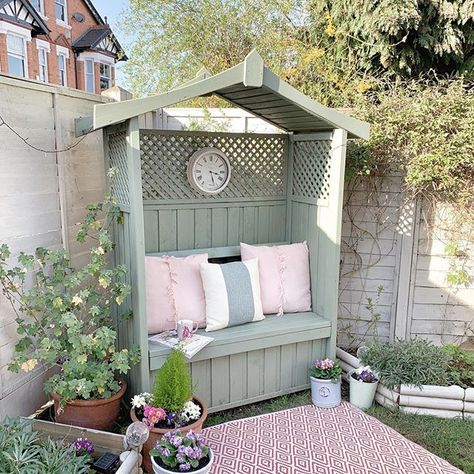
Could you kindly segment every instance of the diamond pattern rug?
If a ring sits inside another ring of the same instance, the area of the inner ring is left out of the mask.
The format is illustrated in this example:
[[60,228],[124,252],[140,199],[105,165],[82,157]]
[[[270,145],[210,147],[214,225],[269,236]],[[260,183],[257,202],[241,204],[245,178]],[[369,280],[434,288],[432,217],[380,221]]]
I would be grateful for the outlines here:
[[235,421],[207,428],[203,432],[216,457],[211,473],[216,474],[394,474],[451,474],[463,472],[407,439],[397,432],[347,402],[343,402],[339,407],[331,409],[321,409],[310,405]]

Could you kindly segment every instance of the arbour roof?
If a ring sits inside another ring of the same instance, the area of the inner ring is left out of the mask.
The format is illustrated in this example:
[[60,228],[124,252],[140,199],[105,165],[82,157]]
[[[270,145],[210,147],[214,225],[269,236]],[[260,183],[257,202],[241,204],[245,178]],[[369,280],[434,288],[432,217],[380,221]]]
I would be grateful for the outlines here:
[[144,98],[115,103],[95,105],[92,119],[81,119],[77,124],[77,135],[83,134],[89,130],[94,130],[122,122],[148,112],[194,98],[214,94],[288,132],[299,133],[309,133],[332,130],[338,128],[346,129],[350,138],[368,138],[370,127],[367,123],[341,113],[323,105],[303,94],[281,79],[265,66],[259,54],[254,50],[245,58],[244,62],[216,75],[210,75],[206,70],[201,70],[196,78],[169,92]]

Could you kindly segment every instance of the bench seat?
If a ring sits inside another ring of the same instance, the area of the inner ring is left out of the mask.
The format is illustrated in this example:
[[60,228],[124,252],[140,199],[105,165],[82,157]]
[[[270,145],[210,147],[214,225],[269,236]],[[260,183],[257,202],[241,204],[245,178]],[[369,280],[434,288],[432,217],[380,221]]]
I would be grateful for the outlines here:
[[[213,341],[196,354],[190,361],[191,372],[196,394],[205,400],[210,412],[226,409],[306,389],[309,385],[308,370],[311,360],[325,356],[331,331],[331,322],[313,312],[302,312],[280,316],[272,315],[261,321],[223,329],[207,333],[200,329],[198,333],[214,337]],[[150,342],[149,347],[150,381],[165,361],[170,349],[159,344]]]
[[[215,339],[195,355],[191,360],[192,362],[240,353],[244,351],[263,349],[286,344],[290,344],[308,340],[326,338],[330,336],[331,322],[312,312],[286,314],[282,316],[271,315],[260,321],[227,328],[207,333],[203,328],[197,332]],[[159,344],[149,342],[150,370],[156,370],[161,366],[171,350]]]

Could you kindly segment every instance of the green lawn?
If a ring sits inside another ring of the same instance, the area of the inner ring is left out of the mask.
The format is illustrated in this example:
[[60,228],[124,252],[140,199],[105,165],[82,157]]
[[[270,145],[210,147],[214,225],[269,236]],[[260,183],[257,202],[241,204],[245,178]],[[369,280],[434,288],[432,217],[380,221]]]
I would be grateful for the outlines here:
[[[449,420],[426,416],[411,415],[389,410],[380,406],[376,406],[367,412],[409,439],[424,447],[431,452],[446,460],[468,474],[474,474],[474,421],[467,421],[456,419]],[[234,420],[286,409],[311,403],[309,390],[295,394],[279,397],[271,400],[250,405],[209,415],[205,427]],[[343,384],[343,396],[348,392]]]
[[474,421],[467,421],[459,419],[443,419],[429,416],[411,415],[396,411],[392,411],[376,405],[367,412],[409,439],[424,447],[431,452],[446,460],[466,473],[474,474]]

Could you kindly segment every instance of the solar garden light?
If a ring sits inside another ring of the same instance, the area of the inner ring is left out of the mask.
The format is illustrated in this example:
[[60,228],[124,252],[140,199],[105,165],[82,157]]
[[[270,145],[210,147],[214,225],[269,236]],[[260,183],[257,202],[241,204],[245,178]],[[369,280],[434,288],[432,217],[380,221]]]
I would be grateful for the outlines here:
[[127,428],[124,440],[124,448],[127,450],[121,454],[120,457],[122,464],[117,474],[142,474],[143,470],[140,468],[142,461],[142,456],[140,453],[143,445],[147,440],[149,435],[149,431],[146,425],[140,421],[136,421]]

